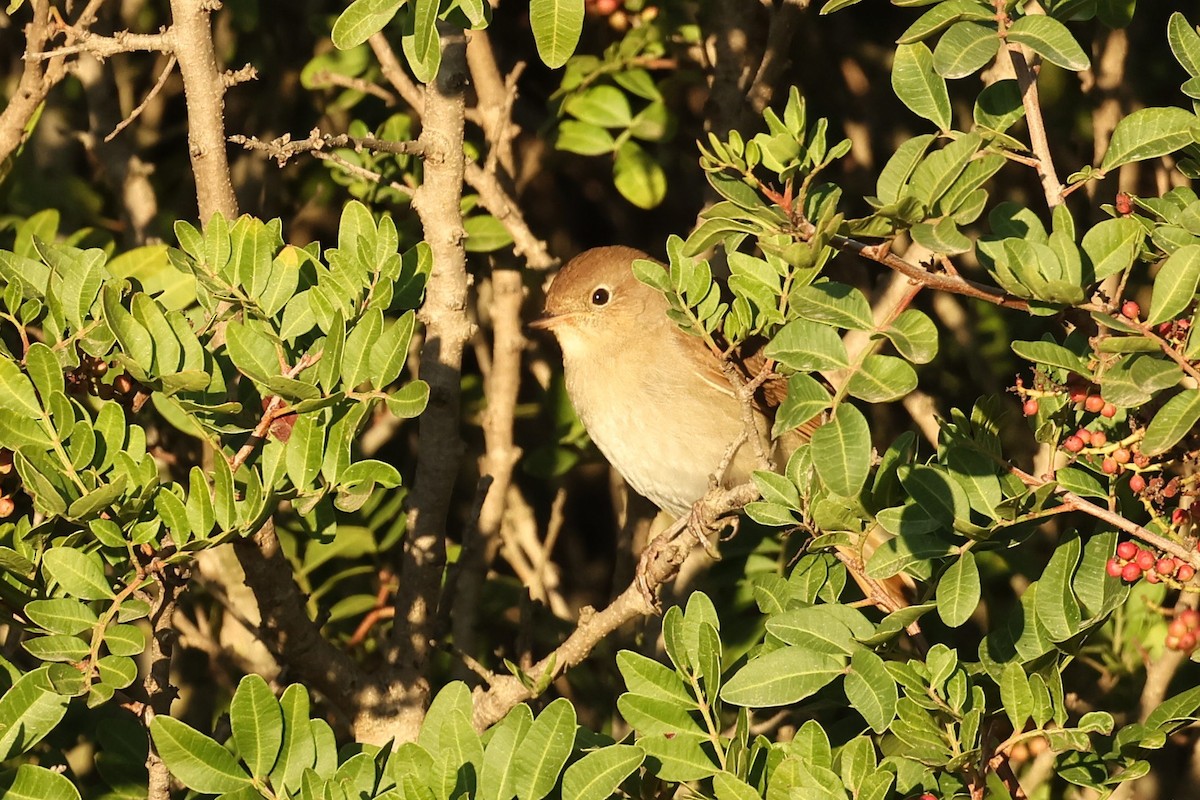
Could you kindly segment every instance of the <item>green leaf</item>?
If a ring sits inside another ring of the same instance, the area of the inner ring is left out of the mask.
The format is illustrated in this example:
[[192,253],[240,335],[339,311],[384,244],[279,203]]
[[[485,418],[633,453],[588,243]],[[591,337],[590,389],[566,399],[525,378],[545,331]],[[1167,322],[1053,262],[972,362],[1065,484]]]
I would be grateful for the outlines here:
[[858,711],[876,733],[883,733],[891,724],[895,716],[898,697],[896,683],[887,670],[881,658],[869,649],[859,648],[853,654],[850,664],[850,670],[845,677],[844,686],[850,705]]
[[98,617],[94,611],[85,604],[69,598],[52,599],[31,601],[25,605],[25,615],[35,624],[51,633],[74,635],[90,629],[98,622]]
[[516,752],[533,721],[532,713],[527,705],[521,704],[512,709],[499,724],[491,729],[480,773],[480,800],[490,800],[511,799],[516,793],[515,782],[517,773]]
[[891,75],[892,86],[898,98],[915,114],[932,122],[941,130],[949,130],[951,123],[951,108],[945,80],[933,70],[933,55],[924,43],[899,45],[896,50]]
[[1071,372],[1082,375],[1090,374],[1086,359],[1082,356],[1063,346],[1051,341],[1014,341],[1010,346],[1017,355],[1031,362],[1063,368]]
[[112,655],[119,656],[135,656],[140,655],[144,652],[146,644],[145,634],[139,626],[131,624],[121,624],[107,628],[105,632],[105,644]]
[[244,772],[230,753],[214,740],[175,718],[159,714],[151,723],[150,730],[156,750],[174,776],[189,788],[199,792],[217,794],[235,791],[251,783],[251,778]]
[[1007,33],[1008,41],[1026,45],[1050,62],[1070,71],[1079,71],[1087,69],[1090,63],[1084,51],[1063,23],[1051,17],[1043,15],[1027,15],[1018,19],[1009,29]]
[[371,349],[370,374],[372,385],[377,389],[384,389],[398,378],[406,360],[409,346],[416,321],[415,312],[408,311],[383,331]]
[[1147,428],[1141,447],[1142,452],[1148,456],[1155,456],[1165,452],[1171,448],[1190,432],[1195,430],[1200,418],[1200,389],[1185,389],[1165,403],[1154,416]]
[[555,786],[562,768],[571,752],[575,736],[576,718],[574,706],[564,698],[559,698],[546,707],[529,728],[516,755],[517,779],[516,784],[518,800],[542,800]]
[[1192,77],[1200,77],[1200,36],[1190,24],[1182,13],[1175,11],[1170,17],[1168,25],[1168,41],[1171,49],[1176,59]]
[[1081,619],[1081,610],[1072,590],[1071,579],[1079,560],[1082,548],[1078,535],[1070,535],[1055,551],[1037,583],[1038,589],[1035,596],[1034,609],[1038,620],[1054,642],[1062,642],[1074,636],[1079,630]]
[[1200,124],[1195,115],[1176,107],[1156,107],[1138,110],[1125,117],[1117,124],[1100,167],[1102,171],[1107,172],[1128,163],[1170,154],[1196,141]]
[[36,419],[42,415],[42,408],[35,394],[33,385],[29,378],[22,372],[17,364],[4,355],[0,355],[0,409],[8,410],[26,419]]
[[[722,771],[713,776],[713,786],[717,800],[760,800],[761,795],[747,783],[728,772]],[[826,13],[832,3],[839,2],[839,0],[830,0],[822,10],[822,14]]]
[[862,366],[851,375],[847,388],[850,395],[871,403],[889,402],[899,399],[907,395],[917,387],[918,380],[915,370],[904,360],[891,356],[871,354],[864,359]]
[[617,654],[616,662],[629,692],[656,698],[685,705],[694,704],[694,698],[688,693],[676,671],[654,660],[633,651],[623,650]]
[[916,309],[907,309],[897,317],[890,327],[882,332],[896,348],[900,355],[913,363],[924,364],[932,360],[938,350],[938,331],[931,319],[923,312]]
[[1174,319],[1183,313],[1195,298],[1198,283],[1200,283],[1200,244],[1191,244],[1177,250],[1164,261],[1154,278],[1151,305],[1146,322],[1151,325]]
[[861,490],[869,472],[871,456],[870,428],[865,418],[852,404],[844,403],[837,408],[831,421],[817,429],[812,438],[811,447],[813,462],[822,481],[832,492],[843,497],[855,497]]
[[484,253],[493,252],[507,247],[513,243],[512,237],[505,225],[498,219],[488,214],[476,214],[465,219],[463,224],[466,237],[464,248],[466,252]]
[[1020,663],[1013,661],[1004,665],[999,681],[1002,705],[1013,726],[1014,730],[1021,731],[1032,714],[1034,701],[1027,676]]
[[407,0],[354,0],[341,14],[335,22],[331,32],[331,39],[336,47],[343,50],[355,47],[363,43],[373,34],[383,29]]
[[815,693],[844,671],[845,657],[810,650],[801,646],[787,646],[753,659],[735,673],[720,691],[721,699],[733,705],[756,708],[794,704]]
[[978,126],[1002,133],[1025,116],[1025,110],[1017,81],[1010,79],[997,81],[984,88],[976,99],[973,111],[973,119]]
[[14,772],[0,775],[0,795],[9,800],[80,800],[81,794],[68,778],[45,767],[31,764],[19,764]]
[[556,149],[587,156],[603,155],[612,152],[616,149],[615,139],[605,128],[577,120],[566,119],[559,122],[554,141]]
[[630,693],[624,693],[618,699],[618,710],[627,723],[641,735],[651,735],[666,732],[702,732],[699,723],[687,713],[696,706],[694,702],[682,705],[672,701]]
[[794,312],[801,318],[842,328],[857,330],[868,330],[874,327],[870,305],[864,295],[854,287],[830,281],[826,281],[799,288],[788,298]]
[[933,52],[933,66],[936,72],[944,78],[951,79],[963,78],[976,72],[994,58],[1001,43],[996,30],[973,22],[959,21],[952,25],[942,36]]
[[282,790],[293,789],[299,786],[303,771],[314,766],[316,757],[314,736],[309,722],[310,702],[307,690],[299,684],[292,684],[285,689],[279,702],[283,719],[283,736],[278,757],[270,775],[272,785]]
[[701,780],[721,770],[711,753],[711,742],[706,734],[686,733],[664,734],[647,735],[638,739],[637,743],[646,753],[649,773],[666,782],[683,782]]
[[53,692],[47,678],[47,668],[38,668],[20,677],[0,699],[0,756],[0,761],[5,761],[30,749],[52,731],[63,717],[72,698]]
[[416,417],[424,411],[427,405],[429,397],[429,386],[424,380],[413,380],[405,385],[400,389],[388,395],[386,401],[389,411],[398,418],[404,419]]
[[267,379],[280,374],[280,364],[276,347],[268,337],[255,327],[243,324],[235,320],[230,322],[226,329],[226,346],[229,357],[240,372],[261,383]]
[[966,551],[944,572],[937,584],[936,597],[939,615],[949,627],[959,627],[969,620],[979,603],[981,595],[981,587],[980,578],[974,555],[971,551]]
[[260,676],[253,674],[245,676],[240,682],[230,704],[230,721],[233,738],[239,754],[249,769],[252,776],[260,779],[268,775],[274,765],[283,741],[283,718],[280,705],[264,679]]
[[1131,217],[1121,217],[1102,221],[1087,231],[1084,235],[1081,244],[1083,250],[1091,262],[1094,280],[1099,281],[1122,272],[1132,266],[1137,255],[1141,243],[1145,236],[1145,230],[1137,220]]
[[290,439],[287,443],[285,456],[287,473],[294,486],[302,490],[310,486],[320,470],[322,464],[325,445],[325,428],[319,423],[320,414],[311,413],[299,415],[293,427]]
[[540,59],[550,68],[562,67],[574,52],[582,31],[584,16],[584,0],[529,0],[529,20]]
[[564,105],[564,111],[584,123],[600,128],[625,128],[632,123],[632,110],[626,95],[614,86],[602,84],[587,89],[569,98]]
[[86,658],[89,652],[88,643],[77,637],[57,634],[53,634],[29,639],[23,643],[24,648],[36,658],[42,661],[70,663],[81,661]]
[[798,372],[805,372],[844,369],[850,366],[845,346],[833,327],[806,320],[793,320],[782,327],[764,349],[765,355]]
[[614,164],[614,184],[623,197],[640,208],[649,209],[657,207],[665,197],[667,188],[666,175],[661,165],[640,146],[631,141],[626,141],[618,148]]
[[901,473],[901,483],[910,496],[930,517],[941,525],[947,527],[951,526],[955,520],[964,520],[969,518],[969,499],[964,489],[943,469],[938,467],[918,465],[909,470],[907,474]]
[[829,391],[809,375],[797,372],[788,379],[787,395],[777,410],[771,436],[777,437],[813,419],[830,406],[831,400]]
[[342,380],[347,390],[351,390],[368,379],[370,370],[368,364],[372,346],[379,338],[383,323],[382,312],[376,308],[371,308],[361,317],[348,334],[344,351],[341,373]]
[[407,19],[411,28],[402,39],[402,48],[415,77],[422,83],[430,83],[437,75],[441,60],[441,43],[437,28],[437,16],[440,6],[439,0],[412,0],[411,9]]
[[99,600],[112,598],[114,593],[104,575],[104,570],[100,557],[95,554],[88,554],[70,547],[60,546],[48,550],[43,557],[43,565],[46,570],[62,587],[67,593],[84,600]]

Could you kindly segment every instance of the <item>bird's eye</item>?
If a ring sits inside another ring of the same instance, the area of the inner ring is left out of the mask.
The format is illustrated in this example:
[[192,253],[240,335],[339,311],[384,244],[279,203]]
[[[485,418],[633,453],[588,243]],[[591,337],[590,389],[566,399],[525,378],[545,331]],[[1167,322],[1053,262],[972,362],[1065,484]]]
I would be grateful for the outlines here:
[[601,287],[594,290],[591,297],[591,301],[594,306],[603,306],[607,304],[611,297],[610,291],[607,288]]

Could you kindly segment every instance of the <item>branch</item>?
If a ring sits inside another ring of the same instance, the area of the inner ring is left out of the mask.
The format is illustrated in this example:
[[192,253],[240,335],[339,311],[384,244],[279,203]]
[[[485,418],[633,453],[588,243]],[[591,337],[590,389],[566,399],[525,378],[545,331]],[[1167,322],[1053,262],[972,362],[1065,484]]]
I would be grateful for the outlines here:
[[727,490],[717,489],[711,491],[694,505],[692,510],[654,540],[642,555],[635,580],[604,610],[590,613],[585,609],[575,630],[560,646],[529,669],[525,681],[515,676],[498,677],[488,690],[479,689],[475,691],[473,722],[476,729],[481,731],[502,718],[515,705],[534,696],[533,687],[547,685],[570,668],[581,663],[600,642],[624,624],[639,617],[658,613],[653,597],[664,584],[672,580],[697,541],[719,526],[722,519],[739,510],[759,496],[754,484],[744,484]]
[[184,85],[187,109],[189,151],[196,184],[199,218],[203,226],[218,211],[229,221],[238,217],[238,208],[233,189],[225,148],[224,118],[223,114],[225,89],[224,74],[217,60],[213,42],[210,20],[210,4],[202,0],[170,0],[174,48]]
[[[1064,198],[1064,188],[1056,173],[1041,110],[1037,81],[1037,63],[1030,64],[1021,45],[1014,42],[1006,42],[1005,46],[1012,64],[1024,105],[1032,150],[1037,159],[1037,169],[1048,206],[1053,208],[1061,204]],[[1006,0],[993,0],[1002,37],[1010,26]],[[1036,3],[1030,3],[1025,6],[1025,14],[1044,13]]]
[[360,725],[358,734],[371,740],[415,740],[431,692],[425,669],[433,651],[438,603],[446,559],[446,525],[464,448],[459,429],[461,368],[464,348],[474,329],[467,314],[468,284],[461,205],[464,161],[465,93],[467,78],[465,32],[447,23],[438,23],[443,56],[436,80],[426,89],[420,141],[425,153],[424,181],[414,195],[413,203],[434,259],[420,316],[427,330],[420,354],[419,376],[431,387],[428,407],[419,420],[416,474],[409,500],[409,514],[395,607],[395,622],[384,655],[394,674],[384,690],[389,707]]
[[31,0],[32,20],[25,28],[26,46],[26,58],[23,72],[0,117],[0,163],[5,163],[24,143],[32,131],[31,122],[52,88],[66,76],[67,72],[63,58],[53,58],[47,63],[29,57],[34,54],[39,53],[54,33],[51,21],[52,8],[47,0]]
[[367,41],[380,64],[382,74],[414,111],[419,115],[425,104],[425,89],[411,80],[384,34],[380,32],[372,35]]
[[102,60],[121,53],[138,52],[160,52],[168,54],[174,51],[174,35],[172,29],[163,29],[154,34],[143,34],[126,31],[119,31],[110,36],[96,34],[77,26],[73,26],[65,29],[66,37],[75,43],[47,51],[26,53],[25,58],[26,62],[43,61],[64,58],[69,55],[85,53]]
[[1115,512],[1091,502],[1076,494],[1061,488],[1053,481],[1039,479],[1010,464],[1009,468],[1027,487],[1035,489],[1048,484],[1056,485],[1056,493],[1065,505],[1094,517],[1130,534],[1150,544],[1182,561],[1200,569],[1200,554],[1123,517]]
[[765,50],[756,74],[747,93],[747,97],[751,107],[756,114],[761,114],[771,104],[775,91],[775,84],[791,62],[789,54],[793,37],[801,15],[808,8],[810,0],[782,0],[782,4],[773,10],[769,25]]

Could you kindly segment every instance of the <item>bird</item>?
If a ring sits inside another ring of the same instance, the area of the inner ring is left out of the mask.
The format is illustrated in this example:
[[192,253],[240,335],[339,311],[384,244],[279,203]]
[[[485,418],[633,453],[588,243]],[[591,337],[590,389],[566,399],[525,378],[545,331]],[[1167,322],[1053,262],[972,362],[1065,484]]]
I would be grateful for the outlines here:
[[[680,517],[705,494],[715,476],[724,487],[746,482],[754,469],[765,466],[762,454],[788,455],[769,441],[771,409],[763,391],[752,405],[753,434],[748,429],[745,406],[718,359],[701,338],[684,331],[668,316],[669,302],[662,292],[636,279],[632,262],[653,257],[637,249],[621,246],[591,248],[572,259],[555,277],[546,295],[544,316],[532,326],[554,333],[562,353],[567,393],[591,439],[632,489],[672,515]],[[727,460],[723,476],[716,474]]]
[[[768,372],[747,405],[714,352],[698,337],[682,330],[668,314],[670,303],[661,291],[638,280],[632,263],[645,259],[666,267],[641,250],[623,246],[606,246],[587,250],[572,259],[554,278],[547,293],[543,316],[531,326],[552,332],[561,348],[567,394],[593,442],[632,489],[675,518],[683,518],[716,482],[725,488],[748,482],[754,470],[784,463],[800,444],[810,439],[820,419],[812,420],[772,441],[769,434],[774,410],[786,395],[786,379]],[[902,575],[879,581],[866,577],[862,566],[888,534],[877,524],[855,546],[839,545],[835,548],[851,568],[851,576],[867,596],[891,610],[908,605],[913,583]],[[765,361],[760,342],[752,339],[731,353],[745,380],[756,378]]]

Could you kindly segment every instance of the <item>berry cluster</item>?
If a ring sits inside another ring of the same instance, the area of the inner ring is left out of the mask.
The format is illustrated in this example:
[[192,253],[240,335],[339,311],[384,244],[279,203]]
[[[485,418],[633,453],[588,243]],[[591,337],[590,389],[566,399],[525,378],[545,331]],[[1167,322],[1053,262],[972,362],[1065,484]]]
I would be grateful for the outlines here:
[[1112,577],[1119,578],[1131,584],[1143,578],[1150,583],[1157,583],[1166,578],[1182,583],[1187,583],[1195,577],[1196,571],[1194,567],[1169,556],[1159,556],[1149,549],[1141,548],[1134,542],[1127,540],[1120,543],[1117,548],[1116,555],[1108,560],[1106,567],[1107,573]]
[[[13,461],[13,452],[6,448],[0,448],[0,480],[4,479],[8,476],[13,473],[14,468]],[[0,519],[6,519],[15,511],[15,502],[8,492],[0,488]]]
[[125,372],[108,379],[109,364],[103,359],[82,354],[79,367],[66,373],[66,389],[73,394],[91,394],[106,400],[113,399],[123,403],[133,398],[142,386]]
[[1200,631],[1200,611],[1189,608],[1177,614],[1173,620],[1169,623],[1165,643],[1168,649],[1189,653],[1195,649],[1197,644],[1197,636]]

